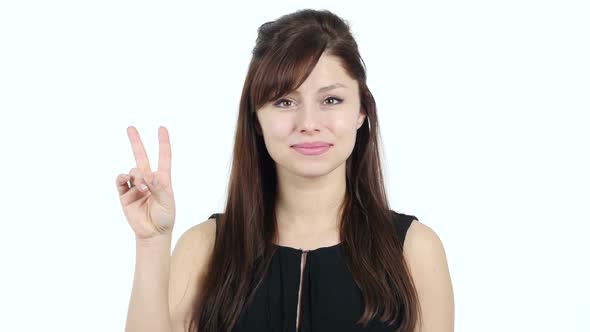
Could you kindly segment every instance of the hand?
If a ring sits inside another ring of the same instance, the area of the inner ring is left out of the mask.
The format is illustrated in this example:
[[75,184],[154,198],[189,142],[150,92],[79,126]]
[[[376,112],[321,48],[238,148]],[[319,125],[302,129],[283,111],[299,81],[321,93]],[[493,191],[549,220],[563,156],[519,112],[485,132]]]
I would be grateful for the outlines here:
[[136,129],[131,125],[127,130],[136,162],[136,168],[132,168],[128,174],[121,174],[116,179],[116,183],[122,208],[127,219],[136,236],[136,239],[149,239],[160,235],[171,234],[175,220],[175,203],[171,183],[171,150],[168,130],[164,127],[160,127],[158,132],[159,144],[158,170],[152,173],[146,152]]

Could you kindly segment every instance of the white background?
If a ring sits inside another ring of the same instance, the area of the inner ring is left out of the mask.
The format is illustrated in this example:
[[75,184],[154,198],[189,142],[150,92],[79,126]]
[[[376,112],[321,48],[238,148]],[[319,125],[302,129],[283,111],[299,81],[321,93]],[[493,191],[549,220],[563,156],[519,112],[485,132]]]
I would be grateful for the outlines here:
[[135,166],[126,131],[127,125],[137,126],[154,166],[157,159],[157,127],[163,125],[169,129],[173,151],[172,172],[178,212],[173,242],[186,230],[223,208],[239,99],[258,25],[301,8],[328,9],[350,22],[368,70],[368,84],[376,98],[381,129],[387,185],[391,205],[396,211],[414,215],[437,232],[445,245],[454,287],[456,306],[456,331],[590,331],[587,315],[590,310],[589,231],[590,171],[590,6],[587,1],[452,1],[361,2],[319,1],[217,3],[134,1],[5,1],[0,3],[0,138],[1,150],[0,331],[123,331],[134,272],[134,238],[119,205],[115,184],[115,176]]

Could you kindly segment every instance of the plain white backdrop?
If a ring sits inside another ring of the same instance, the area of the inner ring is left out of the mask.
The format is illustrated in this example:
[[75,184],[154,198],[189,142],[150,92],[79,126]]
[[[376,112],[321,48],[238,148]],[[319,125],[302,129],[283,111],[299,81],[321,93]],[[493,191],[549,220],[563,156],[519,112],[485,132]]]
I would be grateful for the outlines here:
[[590,331],[589,243],[590,203],[590,7],[587,1],[392,1],[388,2],[334,1],[165,2],[145,1],[4,1],[0,3],[0,147],[1,154],[0,331],[123,331],[135,265],[134,236],[120,208],[114,178],[135,165],[126,131],[127,125],[137,126],[153,165],[157,164],[157,127],[167,126],[172,143],[172,176],[178,210],[172,245],[185,230],[223,209],[239,100],[258,25],[302,8],[329,9],[350,23],[367,67],[368,83],[377,101],[384,155],[383,159],[390,204],[396,211],[414,215],[437,232],[445,246],[454,287],[456,307],[456,331]]

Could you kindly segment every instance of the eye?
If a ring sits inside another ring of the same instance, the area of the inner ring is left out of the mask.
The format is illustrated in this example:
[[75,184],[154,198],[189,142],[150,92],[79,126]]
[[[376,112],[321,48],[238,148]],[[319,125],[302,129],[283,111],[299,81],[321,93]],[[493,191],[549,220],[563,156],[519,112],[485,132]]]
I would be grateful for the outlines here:
[[[293,102],[291,100],[282,98],[284,99],[280,99],[274,103],[273,104],[273,105],[278,107],[283,108],[291,106]],[[342,99],[337,97],[332,96],[327,98],[326,97],[325,101],[331,100],[334,102],[328,102],[328,105],[335,105],[339,104],[343,101]],[[285,104],[288,103],[290,104]]]
[[[280,105],[285,105],[281,103],[286,102],[292,103],[292,101],[287,99],[281,99],[279,100],[272,105],[279,107],[283,107]],[[286,105],[289,106],[291,105]]]
[[[331,96],[333,97],[329,97],[325,99],[326,101],[329,100],[334,100],[338,102],[337,104],[340,104],[343,100],[339,98],[335,97]],[[328,103],[331,105],[336,105],[333,103]]]

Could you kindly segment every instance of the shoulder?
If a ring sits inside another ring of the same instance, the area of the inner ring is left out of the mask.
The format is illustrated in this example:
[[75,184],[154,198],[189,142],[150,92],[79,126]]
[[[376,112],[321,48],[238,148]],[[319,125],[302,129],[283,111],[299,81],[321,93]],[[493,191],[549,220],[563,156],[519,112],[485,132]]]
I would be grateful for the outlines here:
[[[177,241],[172,254],[172,261],[190,262],[192,266],[197,263],[203,263],[198,259],[207,258],[213,248],[215,243],[216,223],[215,218],[210,218],[202,222],[191,227],[182,234]],[[188,265],[178,266],[181,268]]]
[[444,252],[443,244],[437,233],[433,229],[416,219],[414,219],[409,225],[405,236],[404,247],[404,251],[409,255],[430,255],[435,254],[439,255]]
[[210,217],[210,218],[202,222],[191,227],[185,231],[177,241],[177,245],[185,245],[192,246],[201,244],[203,245],[210,244],[214,243],[215,238],[216,226],[216,221],[214,217]]
[[169,306],[171,318],[174,327],[182,330],[181,326],[186,326],[192,312],[196,300],[201,291],[201,286],[207,271],[210,258],[214,247],[215,239],[216,224],[215,219],[211,218],[191,227],[180,236],[176,243],[170,259],[169,300]]
[[206,256],[207,252],[213,248],[215,240],[216,224],[214,217],[193,226],[186,230],[178,239],[174,248],[172,255],[174,258],[183,259],[191,259],[201,256]]
[[407,232],[404,247],[404,255],[417,291],[423,317],[424,331],[452,331],[454,322],[454,301],[452,285],[445,250],[442,241],[435,231],[418,220],[413,220]]

